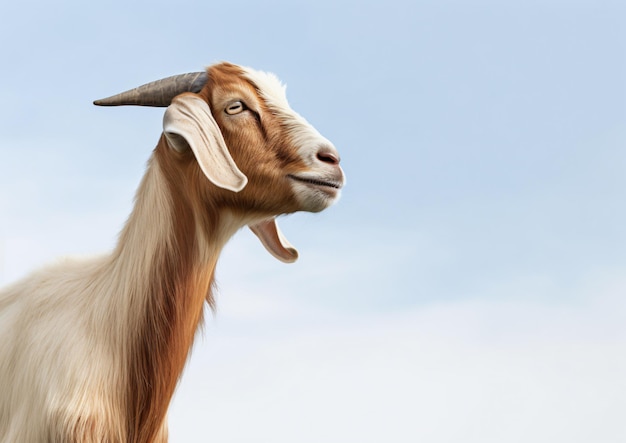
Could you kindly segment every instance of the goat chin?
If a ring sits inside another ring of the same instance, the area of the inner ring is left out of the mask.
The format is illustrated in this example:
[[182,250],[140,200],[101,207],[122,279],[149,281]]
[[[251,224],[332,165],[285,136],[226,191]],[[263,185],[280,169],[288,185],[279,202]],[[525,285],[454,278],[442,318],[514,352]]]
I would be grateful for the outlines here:
[[276,215],[300,211],[320,212],[337,200],[345,180],[334,146],[288,106],[284,87],[274,75],[227,63],[210,66],[203,75],[186,75],[194,85],[174,85],[166,98],[143,97],[153,87],[141,87],[134,104],[165,106],[164,129],[136,195],[135,205],[111,254],[91,259],[62,261],[34,273],[0,292],[0,442],[166,442],[166,412],[202,317],[204,302],[214,305],[212,290],[216,261],[225,243],[239,229],[248,224],[271,254],[284,262],[296,261],[298,253],[276,226]]

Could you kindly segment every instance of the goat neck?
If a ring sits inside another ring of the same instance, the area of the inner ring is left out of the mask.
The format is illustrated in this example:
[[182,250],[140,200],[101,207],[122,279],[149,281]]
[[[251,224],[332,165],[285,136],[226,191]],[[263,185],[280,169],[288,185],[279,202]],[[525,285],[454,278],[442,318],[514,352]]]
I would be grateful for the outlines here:
[[122,288],[120,292],[129,299],[123,306],[132,306],[119,314],[128,316],[125,323],[130,330],[125,333],[131,339],[126,345],[127,380],[128,426],[132,436],[128,441],[151,442],[165,417],[167,408],[192,344],[195,332],[202,318],[204,300],[213,306],[211,289],[217,257],[226,241],[238,228],[230,218],[221,216],[217,208],[200,207],[200,186],[194,180],[205,182],[191,154],[181,154],[169,149],[163,137],[157,147],[136,197],[135,207],[122,233],[112,262]]

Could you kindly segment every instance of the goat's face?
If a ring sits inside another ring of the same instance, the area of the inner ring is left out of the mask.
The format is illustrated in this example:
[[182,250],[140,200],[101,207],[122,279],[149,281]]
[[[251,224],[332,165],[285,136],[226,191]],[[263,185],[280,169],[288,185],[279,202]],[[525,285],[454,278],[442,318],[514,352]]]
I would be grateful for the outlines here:
[[240,216],[261,239],[264,245],[278,258],[285,261],[294,261],[298,255],[281,235],[273,220],[276,215],[300,211],[319,212],[335,202],[345,181],[338,154],[332,144],[288,106],[284,88],[274,75],[226,63],[211,66],[206,72],[181,75],[151,83],[115,96],[94,102],[101,105],[135,104],[153,106],[168,106],[164,119],[164,132],[166,143],[160,145],[161,153],[168,150],[179,161],[177,169],[179,193],[196,195],[193,199],[202,206],[225,210]]
[[315,212],[321,211],[336,201],[344,182],[344,174],[339,165],[339,156],[333,145],[290,108],[286,100],[284,88],[273,75],[228,64],[221,64],[209,68],[209,80],[203,92],[235,164],[248,179],[248,183],[241,191],[225,196],[224,201],[239,210],[264,212],[269,216],[301,210]]

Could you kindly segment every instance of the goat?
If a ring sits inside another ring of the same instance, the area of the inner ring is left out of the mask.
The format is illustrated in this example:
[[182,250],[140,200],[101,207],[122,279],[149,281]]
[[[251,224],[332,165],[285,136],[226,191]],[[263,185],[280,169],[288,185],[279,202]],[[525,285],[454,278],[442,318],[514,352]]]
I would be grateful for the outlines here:
[[217,257],[228,239],[244,226],[249,226],[269,252],[283,262],[294,262],[298,255],[276,226],[275,216],[299,211],[320,212],[337,200],[345,180],[336,148],[288,105],[284,87],[274,75],[228,63],[219,63],[202,72],[169,77],[93,103],[102,106],[135,105],[166,107],[162,133],[138,189],[132,211],[111,254],[87,260],[67,259],[30,275],[0,292],[0,442],[73,442],[142,443],[167,441],[167,410],[202,317],[205,300],[213,308],[212,286]]

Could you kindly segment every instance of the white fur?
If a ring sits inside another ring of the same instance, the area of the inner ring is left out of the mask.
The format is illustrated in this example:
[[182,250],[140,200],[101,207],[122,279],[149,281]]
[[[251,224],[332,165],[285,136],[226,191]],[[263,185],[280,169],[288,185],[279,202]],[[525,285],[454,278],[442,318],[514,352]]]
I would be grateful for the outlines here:
[[77,417],[98,417],[98,424],[117,431],[122,442],[123,417],[119,416],[123,399],[119,396],[126,377],[124,373],[127,338],[136,326],[135,321],[146,300],[132,298],[148,283],[143,281],[171,228],[168,210],[170,203],[156,162],[152,162],[139,191],[135,208],[124,231],[119,245],[112,255],[86,260],[66,259],[35,273],[0,292],[0,443],[50,441],[65,423]]

